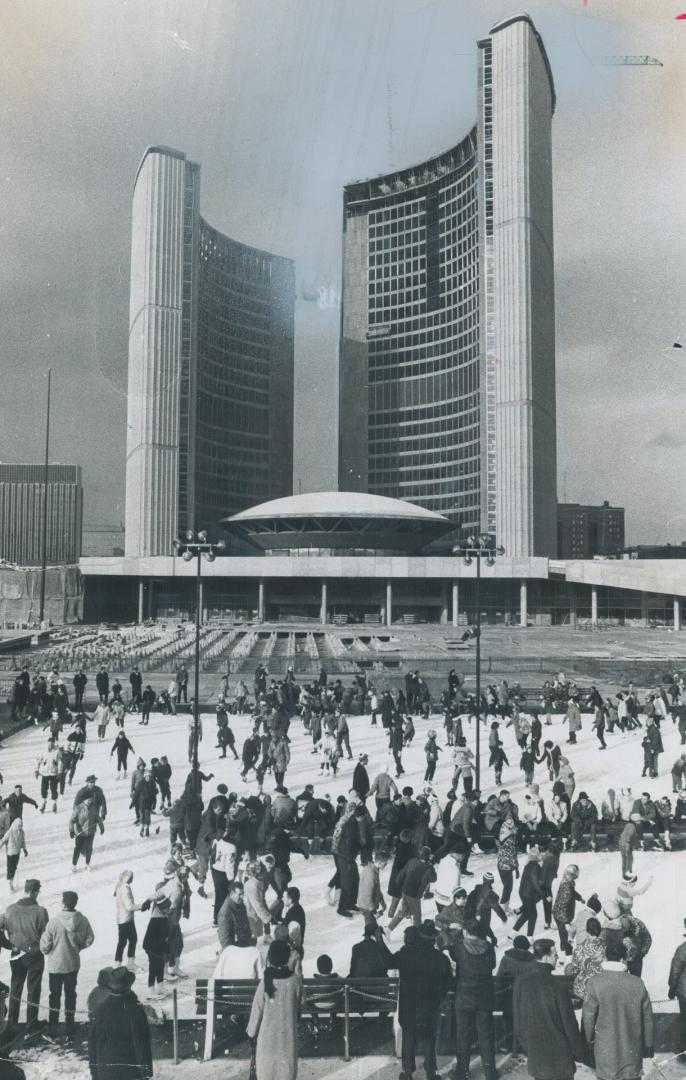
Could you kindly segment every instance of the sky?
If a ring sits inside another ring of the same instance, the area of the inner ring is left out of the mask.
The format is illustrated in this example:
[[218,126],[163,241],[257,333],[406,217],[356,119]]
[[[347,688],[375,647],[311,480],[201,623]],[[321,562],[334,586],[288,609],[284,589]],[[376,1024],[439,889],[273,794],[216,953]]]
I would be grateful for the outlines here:
[[[44,414],[48,366],[53,379],[52,461],[77,462],[84,468],[84,519],[87,524],[116,523],[124,517],[128,303],[131,195],[136,168],[147,145],[169,144],[202,164],[201,216],[232,238],[296,259],[299,298],[296,309],[294,491],[335,489],[342,185],[420,161],[460,141],[476,119],[476,43],[497,20],[522,10],[511,0],[4,0],[0,43],[0,371],[0,461],[40,461],[44,452]],[[548,49],[558,97],[553,125],[557,344],[558,482],[560,500],[625,505],[629,543],[686,540],[686,501],[684,492],[686,353],[670,348],[677,339],[686,344],[686,136],[686,19],[686,0],[531,0],[527,5]],[[604,57],[636,54],[657,57],[664,66],[607,67]],[[303,300],[320,289],[321,302]]]

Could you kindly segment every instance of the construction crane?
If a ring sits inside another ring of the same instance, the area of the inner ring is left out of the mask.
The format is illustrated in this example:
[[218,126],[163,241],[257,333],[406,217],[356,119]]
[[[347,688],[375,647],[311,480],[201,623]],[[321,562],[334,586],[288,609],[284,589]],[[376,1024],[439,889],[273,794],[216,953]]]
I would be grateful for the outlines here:
[[603,58],[601,62],[604,66],[663,66],[662,62],[655,58],[648,56],[627,55],[623,56],[612,56]]

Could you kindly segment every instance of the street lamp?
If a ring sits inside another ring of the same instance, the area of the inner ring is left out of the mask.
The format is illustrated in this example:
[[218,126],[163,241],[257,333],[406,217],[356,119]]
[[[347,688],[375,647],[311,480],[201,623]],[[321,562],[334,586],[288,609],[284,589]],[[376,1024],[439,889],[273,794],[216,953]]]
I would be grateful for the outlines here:
[[476,790],[480,790],[480,727],[481,693],[480,667],[481,659],[481,643],[480,639],[481,627],[480,593],[481,571],[481,562],[482,556],[486,558],[487,565],[493,566],[495,562],[495,554],[502,555],[506,552],[503,547],[495,547],[494,538],[485,532],[476,536],[467,536],[465,545],[453,548],[453,554],[463,555],[465,565],[471,565],[475,557],[477,565],[475,598],[476,604],[476,705],[475,709],[476,723],[475,773],[476,785]]
[[196,557],[196,608],[195,631],[195,668],[194,691],[193,740],[192,769],[194,776],[194,785],[197,789],[199,726],[200,707],[199,702],[200,637],[202,592],[201,585],[202,556],[209,562],[213,562],[217,554],[225,551],[226,545],[224,541],[213,543],[209,542],[207,532],[203,530],[196,534],[190,529],[183,540],[175,539],[173,543],[174,555],[181,555],[184,561],[190,562]]

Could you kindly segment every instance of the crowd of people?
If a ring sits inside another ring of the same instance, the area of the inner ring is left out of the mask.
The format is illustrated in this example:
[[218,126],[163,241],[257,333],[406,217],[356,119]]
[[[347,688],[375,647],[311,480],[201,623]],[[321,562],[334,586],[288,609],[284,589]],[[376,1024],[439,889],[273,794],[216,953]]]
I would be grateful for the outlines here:
[[[90,717],[83,709],[88,675],[78,670],[68,683],[56,668],[45,677],[22,670],[15,683],[13,713],[45,728],[45,746],[35,766],[40,802],[18,785],[2,802],[0,833],[11,889],[27,842],[22,818],[25,806],[56,814],[59,801],[71,801],[72,873],[90,867],[96,838],[107,830],[107,799],[93,772],[70,792],[90,739],[110,741],[118,780],[130,783],[131,824],[142,841],[169,828],[169,850],[155,891],[135,901],[132,871],[123,869],[113,887],[116,927],[114,966],[103,970],[94,994],[91,1064],[96,1068],[124,1053],[121,1042],[103,1032],[118,1009],[130,1031],[148,1024],[132,985],[137,969],[137,914],[147,916],[142,945],[147,961],[147,1002],[154,1004],[187,975],[180,966],[184,945],[182,926],[195,894],[210,905],[217,936],[215,978],[255,978],[256,992],[246,1034],[254,1041],[258,1078],[293,1080],[297,1071],[297,1018],[302,1005],[307,918],[293,858],[331,858],[327,897],[341,920],[363,919],[362,940],[352,945],[348,978],[399,973],[398,1017],[403,1077],[414,1075],[416,1047],[423,1044],[427,1077],[437,1077],[436,1050],[442,1004],[448,991],[454,994],[457,1076],[468,1077],[470,1049],[476,1039],[488,1080],[496,1077],[495,990],[507,1020],[507,1049],[527,1054],[530,1075],[546,1080],[572,1076],[575,1061],[593,1060],[600,1080],[636,1080],[654,1045],[652,1008],[640,975],[653,938],[633,904],[653,883],[634,872],[633,858],[649,844],[669,852],[675,826],[686,819],[686,751],[668,772],[672,796],[631,789],[628,777],[597,804],[581,789],[556,731],[573,746],[589,713],[600,749],[641,729],[641,780],[658,781],[665,725],[673,725],[686,744],[686,690],[677,680],[640,698],[633,684],[608,698],[593,687],[582,690],[561,675],[533,694],[504,681],[487,687],[478,703],[454,670],[436,696],[418,671],[408,671],[403,688],[378,692],[362,673],[347,686],[322,670],[317,680],[299,686],[292,669],[279,681],[258,665],[251,685],[223,677],[214,706],[216,760],[230,756],[241,764],[239,791],[221,783],[208,790],[214,775],[192,767],[178,788],[167,756],[135,759],[136,725],[148,726],[152,709],[187,704],[188,761],[203,733],[187,694],[188,670],[181,665],[161,699],[133,668],[127,690],[102,667],[95,677],[97,703]],[[66,1039],[74,1037],[79,953],[93,944],[93,933],[73,891],[64,891],[61,911],[51,918],[39,902],[40,881],[30,878],[21,897],[0,915],[0,944],[11,951],[6,1042],[17,1031],[21,998],[27,987],[26,1035],[55,1038],[63,994]],[[579,864],[559,865],[564,851],[595,850],[601,835],[618,851],[616,885],[602,898],[585,887]],[[312,781],[295,795],[286,786],[294,724],[311,742]],[[681,1050],[686,1049],[686,944],[677,947],[664,985],[681,1010]],[[426,770],[419,790],[403,782],[403,754],[421,729]],[[474,731],[480,724],[496,789],[487,795],[475,786]],[[371,770],[367,753],[354,753],[355,716],[365,717],[384,761]],[[352,762],[349,790],[335,800],[316,786],[337,773],[341,762]],[[127,1075],[151,1076],[150,1036],[144,1036]],[[312,1006],[314,1035],[334,1023],[341,1002]],[[519,802],[503,784],[504,771],[518,768],[526,787]],[[473,853],[493,854],[495,867],[473,882]],[[494,917],[506,928],[510,944],[497,965]],[[330,956],[310,957],[322,979],[337,979]],[[39,1020],[43,971],[48,965],[48,1021]],[[405,921],[404,944],[394,952],[393,934]],[[240,743],[233,732],[234,716],[249,730]],[[552,979],[561,957],[568,979]],[[550,785],[550,796],[542,795],[537,775]]]

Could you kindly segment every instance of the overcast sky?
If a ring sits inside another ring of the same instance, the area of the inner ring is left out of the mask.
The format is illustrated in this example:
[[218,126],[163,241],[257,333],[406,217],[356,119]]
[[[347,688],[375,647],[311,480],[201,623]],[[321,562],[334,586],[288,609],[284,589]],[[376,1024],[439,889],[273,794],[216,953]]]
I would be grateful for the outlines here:
[[[54,417],[51,459],[84,465],[86,523],[110,523],[123,519],[131,191],[136,168],[147,144],[170,144],[202,164],[201,213],[210,224],[236,239],[295,258],[299,288],[327,287],[335,294],[332,307],[299,300],[296,313],[295,491],[336,488],[337,358],[339,315],[341,196],[344,183],[419,161],[461,140],[476,118],[476,46],[495,21],[520,10],[513,0],[5,0],[0,43],[0,298],[1,334],[0,461],[41,460],[47,367],[53,366]],[[686,344],[686,75],[686,21],[676,21],[684,0],[532,0],[527,5],[547,45],[557,90],[554,140],[559,498],[571,501],[609,501],[627,508],[627,539],[636,542],[686,539],[686,497],[684,493],[686,353],[669,348],[678,337]],[[604,67],[604,56],[646,53],[662,60],[664,67]]]

